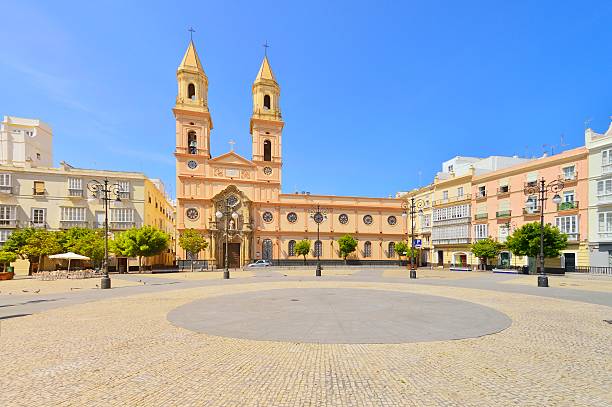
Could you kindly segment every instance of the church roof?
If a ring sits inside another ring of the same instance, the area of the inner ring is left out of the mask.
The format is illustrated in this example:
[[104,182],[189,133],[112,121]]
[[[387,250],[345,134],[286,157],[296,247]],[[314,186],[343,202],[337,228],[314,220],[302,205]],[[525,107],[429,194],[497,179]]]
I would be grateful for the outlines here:
[[209,162],[217,163],[220,164],[241,165],[253,166],[255,165],[252,161],[245,158],[241,156],[232,150],[232,151],[226,153],[211,159]]
[[203,72],[203,68],[195,48],[195,44],[190,40],[188,47],[180,65],[179,64],[179,69],[184,68],[190,68],[194,69],[194,68]]
[[255,81],[256,82],[263,80],[270,80],[276,82],[276,80],[269,63],[267,56],[264,56],[264,58],[261,65]]

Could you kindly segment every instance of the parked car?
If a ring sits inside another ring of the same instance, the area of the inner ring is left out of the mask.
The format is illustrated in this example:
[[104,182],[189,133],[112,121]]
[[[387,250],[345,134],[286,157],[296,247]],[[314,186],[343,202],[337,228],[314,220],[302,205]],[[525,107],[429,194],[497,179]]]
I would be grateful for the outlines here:
[[272,265],[271,264],[270,261],[266,260],[258,260],[254,262],[247,265],[246,267],[249,268],[268,267]]

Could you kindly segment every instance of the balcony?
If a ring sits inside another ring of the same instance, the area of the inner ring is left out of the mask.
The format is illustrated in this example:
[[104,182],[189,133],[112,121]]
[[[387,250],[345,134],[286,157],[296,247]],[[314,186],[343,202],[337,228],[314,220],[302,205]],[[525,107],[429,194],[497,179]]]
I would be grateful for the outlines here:
[[563,202],[557,205],[557,210],[560,211],[569,211],[580,208],[579,207],[579,202],[577,201],[573,201],[569,202]]
[[474,217],[475,220],[484,220],[488,219],[488,213],[477,213],[479,214],[475,214]]
[[[136,222],[130,221],[109,221],[109,229],[114,230],[127,230],[136,227]],[[104,223],[102,223],[100,227],[104,227]]]
[[535,217],[536,216],[540,216],[540,208],[523,208],[523,215],[527,217],[531,216]]
[[486,191],[479,191],[476,195],[475,197],[476,201],[479,201],[486,200],[487,196]]
[[527,189],[538,188],[538,181],[536,180],[537,181],[533,181],[525,182],[524,185],[524,189],[526,194],[528,193]]
[[462,244],[467,244],[471,243],[471,239],[468,237],[464,237],[466,238],[454,238],[442,239],[444,238],[436,239],[432,239],[432,243],[434,246],[437,245],[441,245]]
[[612,203],[612,194],[600,194],[602,195],[597,195],[598,204],[608,204]]
[[511,217],[511,210],[505,210],[503,211],[497,211],[496,214],[496,218],[507,218]]
[[577,182],[578,178],[578,174],[575,170],[574,172],[566,174],[563,174],[559,175],[558,179],[562,182],[566,184],[573,184]]
[[508,186],[504,187],[500,187],[497,189],[497,193],[498,197],[508,196],[510,193],[510,187]]
[[0,185],[0,193],[7,194],[12,194],[12,186],[10,185]]
[[90,225],[90,223],[86,221],[74,221],[60,220],[60,228],[63,229],[68,229],[77,227],[80,228],[88,228]]
[[562,232],[565,233],[567,235],[568,239],[568,241],[573,242],[578,242],[579,240],[579,234],[577,233],[568,233]]
[[0,219],[0,228],[16,228],[18,225],[18,221],[15,219]]
[[607,174],[612,173],[612,164],[608,164],[606,165],[602,165],[601,169],[601,173],[603,174]]
[[451,203],[455,203],[472,200],[471,199],[471,194],[467,194],[459,196],[433,201],[433,205],[435,206],[439,205],[443,205]]
[[83,198],[84,194],[83,190],[81,189],[68,189],[68,196],[72,198]]

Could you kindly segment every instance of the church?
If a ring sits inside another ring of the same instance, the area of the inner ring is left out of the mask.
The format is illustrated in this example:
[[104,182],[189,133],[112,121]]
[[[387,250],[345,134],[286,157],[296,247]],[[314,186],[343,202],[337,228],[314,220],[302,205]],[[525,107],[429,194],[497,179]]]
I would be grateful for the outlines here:
[[[177,70],[178,93],[173,111],[176,122],[176,145],[177,231],[196,229],[204,235],[209,244],[201,253],[186,253],[179,248],[179,258],[205,260],[211,268],[225,267],[226,250],[229,267],[237,268],[259,259],[266,259],[280,265],[303,261],[295,252],[295,243],[303,239],[310,239],[312,249],[308,259],[314,259],[318,254],[322,260],[340,260],[337,241],[343,235],[352,235],[358,242],[357,250],[349,258],[385,263],[399,259],[394,249],[396,242],[407,239],[409,218],[403,217],[402,200],[391,198],[377,198],[283,193],[281,186],[283,163],[282,147],[284,126],[280,104],[281,91],[266,55],[261,63],[252,87],[252,111],[250,122],[252,153],[250,158],[243,157],[232,150],[222,155],[212,158],[210,151],[211,134],[213,122],[209,109],[207,77],[192,40]],[[318,209],[324,215],[320,223],[315,222],[313,215]]]

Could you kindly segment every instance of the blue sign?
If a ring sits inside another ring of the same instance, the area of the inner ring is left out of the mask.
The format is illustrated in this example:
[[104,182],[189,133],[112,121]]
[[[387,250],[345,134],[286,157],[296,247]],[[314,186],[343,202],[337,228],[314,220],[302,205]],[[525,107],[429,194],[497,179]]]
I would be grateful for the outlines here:
[[422,239],[414,239],[413,242],[414,247],[417,248],[421,248],[422,246]]

